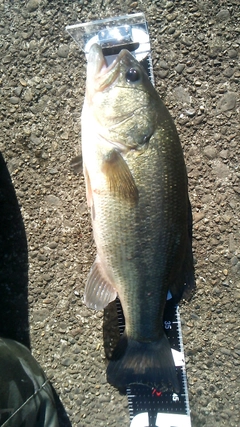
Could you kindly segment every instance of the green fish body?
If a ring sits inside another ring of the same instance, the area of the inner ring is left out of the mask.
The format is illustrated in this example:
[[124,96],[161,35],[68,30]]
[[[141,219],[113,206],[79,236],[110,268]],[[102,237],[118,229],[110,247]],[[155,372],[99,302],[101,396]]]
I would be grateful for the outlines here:
[[181,146],[175,126],[169,113],[138,61],[126,49],[120,52],[113,64],[107,67],[100,46],[94,44],[90,51],[88,61],[86,95],[82,115],[82,147],[88,206],[91,210],[94,237],[97,249],[97,256],[89,275],[85,292],[85,302],[88,307],[101,310],[118,295],[124,312],[126,327],[107,369],[108,382],[119,388],[125,387],[132,383],[142,383],[157,387],[162,390],[178,390],[176,371],[170,347],[163,328],[163,316],[168,290],[177,301],[181,298],[186,282],[189,288],[193,281],[193,268],[191,244],[191,213],[188,196],[186,170]]

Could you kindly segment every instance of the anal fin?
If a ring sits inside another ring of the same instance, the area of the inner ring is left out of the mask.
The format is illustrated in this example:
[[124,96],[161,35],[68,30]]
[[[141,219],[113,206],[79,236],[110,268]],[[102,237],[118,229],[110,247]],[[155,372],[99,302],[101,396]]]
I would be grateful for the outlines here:
[[84,302],[87,307],[97,310],[101,310],[105,308],[110,302],[115,300],[117,293],[111,284],[106,278],[100,261],[97,255],[95,262],[94,262],[92,266],[89,274],[85,290],[84,298]]

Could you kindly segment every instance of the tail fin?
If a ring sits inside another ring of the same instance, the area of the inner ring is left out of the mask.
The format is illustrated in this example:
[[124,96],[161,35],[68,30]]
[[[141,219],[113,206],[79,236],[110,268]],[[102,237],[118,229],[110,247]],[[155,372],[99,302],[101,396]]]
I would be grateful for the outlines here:
[[179,392],[179,386],[172,354],[169,342],[165,334],[158,341],[150,342],[140,342],[130,339],[124,334],[123,334],[112,356],[107,369],[107,379],[109,383],[117,388],[122,389],[131,384],[143,384],[154,387],[162,391],[172,391]]

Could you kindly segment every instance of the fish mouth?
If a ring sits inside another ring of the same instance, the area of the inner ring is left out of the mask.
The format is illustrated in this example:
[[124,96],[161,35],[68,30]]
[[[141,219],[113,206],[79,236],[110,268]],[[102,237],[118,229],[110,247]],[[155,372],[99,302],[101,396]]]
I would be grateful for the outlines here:
[[101,46],[95,43],[91,47],[89,52],[87,70],[87,77],[90,82],[91,79],[91,85],[94,81],[94,87],[95,91],[102,91],[110,86],[114,83],[118,76],[120,72],[120,60],[126,51],[122,50],[110,65],[108,65],[103,53]]

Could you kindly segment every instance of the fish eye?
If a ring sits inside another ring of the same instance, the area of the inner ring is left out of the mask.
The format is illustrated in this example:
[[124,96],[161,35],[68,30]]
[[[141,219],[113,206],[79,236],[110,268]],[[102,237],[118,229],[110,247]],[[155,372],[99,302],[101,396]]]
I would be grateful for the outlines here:
[[126,73],[126,78],[127,82],[131,83],[131,82],[133,83],[139,81],[141,77],[139,70],[132,68],[130,68]]

